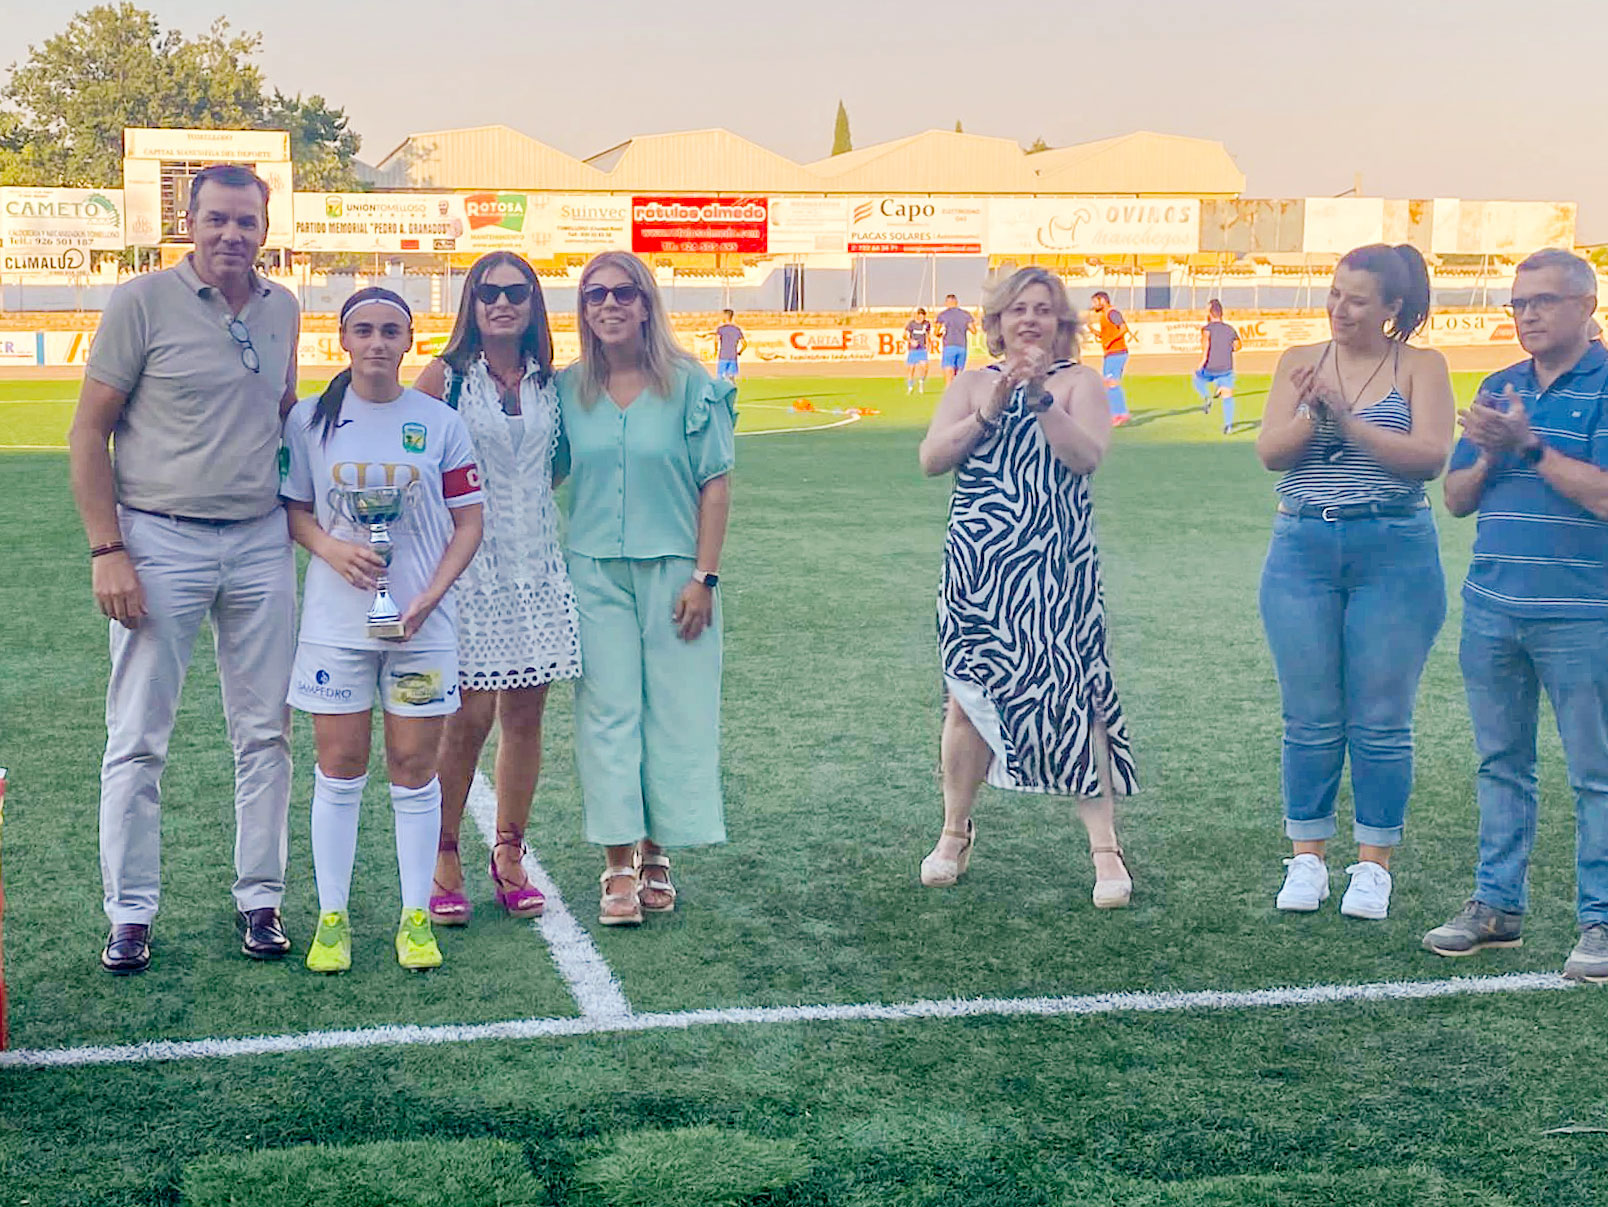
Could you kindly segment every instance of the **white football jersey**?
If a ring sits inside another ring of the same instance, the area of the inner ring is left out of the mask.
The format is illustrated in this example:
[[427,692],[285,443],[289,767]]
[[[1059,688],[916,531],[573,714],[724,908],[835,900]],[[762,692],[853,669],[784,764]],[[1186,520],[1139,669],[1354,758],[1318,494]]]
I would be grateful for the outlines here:
[[[484,501],[471,440],[459,415],[441,401],[408,387],[391,403],[371,403],[348,388],[336,426],[324,440],[315,396],[300,400],[285,421],[284,438],[289,457],[279,493],[286,499],[313,504],[320,527],[340,539],[367,546],[370,533],[338,509],[334,497],[339,488],[391,486],[404,487],[405,514],[389,525],[393,547],[388,590],[402,613],[432,578],[453,533],[451,509]],[[304,641],[343,648],[396,648],[397,643],[367,636],[366,618],[376,593],[347,582],[326,562],[314,556],[309,563],[304,585],[300,637]],[[413,649],[456,649],[454,594],[450,591],[407,644]]]

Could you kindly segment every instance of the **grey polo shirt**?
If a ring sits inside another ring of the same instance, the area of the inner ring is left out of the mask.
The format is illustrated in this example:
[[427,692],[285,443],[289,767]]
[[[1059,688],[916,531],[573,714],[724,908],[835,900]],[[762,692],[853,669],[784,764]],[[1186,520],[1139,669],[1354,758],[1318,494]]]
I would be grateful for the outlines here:
[[295,379],[299,308],[291,292],[252,273],[250,298],[239,313],[261,364],[255,374],[244,365],[241,346],[229,332],[231,313],[220,291],[201,282],[188,256],[173,268],[139,276],[118,286],[109,299],[88,356],[87,376],[128,395],[111,437],[118,502],[139,509],[212,519],[251,519],[278,507],[278,454],[281,430],[280,401]]

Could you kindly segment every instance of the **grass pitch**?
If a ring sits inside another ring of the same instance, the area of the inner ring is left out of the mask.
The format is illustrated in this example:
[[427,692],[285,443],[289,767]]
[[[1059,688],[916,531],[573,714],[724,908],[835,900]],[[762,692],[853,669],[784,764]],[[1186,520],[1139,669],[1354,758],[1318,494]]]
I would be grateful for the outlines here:
[[[1542,820],[1525,948],[1451,965],[1419,951],[1416,940],[1467,894],[1474,846],[1473,757],[1455,657],[1456,606],[1427,669],[1418,713],[1419,773],[1391,918],[1384,924],[1279,915],[1278,697],[1254,605],[1274,485],[1249,447],[1266,379],[1241,380],[1243,431],[1225,440],[1181,377],[1132,379],[1135,414],[1094,484],[1115,666],[1145,789],[1119,815],[1137,886],[1131,911],[1096,913],[1082,833],[1065,801],[984,791],[973,870],[954,890],[922,890],[915,868],[937,832],[938,683],[932,617],[948,482],[921,478],[913,451],[937,393],[907,399],[899,381],[770,378],[742,384],[740,432],[824,425],[852,405],[882,412],[845,428],[740,440],[726,591],[725,773],[731,845],[677,858],[682,909],[634,934],[589,928],[636,1010],[1163,989],[1246,988],[1559,968],[1572,941],[1573,814],[1555,738],[1544,726]],[[49,1071],[0,1069],[0,1204],[271,1203],[345,1168],[376,1202],[422,1203],[454,1176],[461,1203],[622,1203],[649,1187],[656,1202],[804,1204],[1575,1204],[1608,1200],[1608,1095],[1601,1078],[1604,998],[1581,992],[1171,1016],[786,1025]],[[165,778],[164,899],[153,971],[128,981],[104,977],[94,832],[106,654],[60,452],[0,452],[4,676],[0,676],[0,761],[12,770],[5,835],[7,972],[16,1045],[30,1048],[425,1022],[474,1022],[575,1012],[537,934],[494,914],[477,841],[465,842],[475,923],[443,937],[447,966],[425,977],[402,974],[386,954],[397,889],[383,784],[366,801],[354,896],[357,969],[333,981],[235,955],[228,898],[231,771],[207,642],[198,646]],[[583,923],[592,921],[598,854],[581,843],[566,690],[555,691],[531,839]],[[72,382],[0,382],[0,445],[60,445],[76,389]],[[315,921],[306,815],[312,762],[308,726],[298,718],[288,921],[301,952]],[[1473,524],[1439,515],[1448,580],[1465,568]]]

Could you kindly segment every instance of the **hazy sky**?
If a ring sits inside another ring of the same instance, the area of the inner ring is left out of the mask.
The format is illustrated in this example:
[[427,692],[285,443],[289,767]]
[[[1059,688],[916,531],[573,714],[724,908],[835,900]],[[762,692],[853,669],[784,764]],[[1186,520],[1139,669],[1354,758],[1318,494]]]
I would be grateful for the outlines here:
[[[542,0],[274,0],[273,4],[229,5],[232,24],[264,35],[259,62],[272,86],[322,96],[349,112],[370,163],[415,131],[501,122],[582,158],[635,134],[721,125],[789,157],[806,161],[828,153],[836,102],[845,100],[857,147],[961,120],[968,132],[1066,144],[1143,128],[1222,140],[1246,174],[1248,196],[1330,195],[1348,189],[1360,171],[1365,193],[1384,196],[1578,200],[1583,238],[1608,241],[1608,111],[1596,64],[1608,35],[1608,0],[1241,0],[1231,3],[1173,0],[1027,4],[1014,0],[682,4],[636,0],[558,4]],[[0,24],[0,72],[66,24],[70,0],[16,1]],[[192,35],[226,10],[220,0],[146,0],[163,26]]]

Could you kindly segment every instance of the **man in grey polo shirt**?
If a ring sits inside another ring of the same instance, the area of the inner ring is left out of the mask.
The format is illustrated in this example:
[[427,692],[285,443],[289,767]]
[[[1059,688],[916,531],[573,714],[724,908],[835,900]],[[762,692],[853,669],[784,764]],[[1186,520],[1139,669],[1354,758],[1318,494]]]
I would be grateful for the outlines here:
[[111,670],[107,699],[108,739],[101,773],[100,846],[105,909],[112,926],[101,964],[115,974],[143,973],[150,961],[150,934],[159,892],[160,781],[185,672],[203,617],[214,630],[225,717],[235,757],[235,900],[244,953],[259,959],[278,959],[290,950],[278,913],[284,887],[290,774],[288,684],[294,644],[295,569],[277,486],[281,417],[295,401],[299,312],[292,294],[256,274],[253,265],[266,235],[267,187],[249,167],[216,164],[194,178],[188,204],[194,252],[170,270],[135,277],[113,291],[96,334],[69,439],[72,486],[89,542],[94,596],[110,622]]

